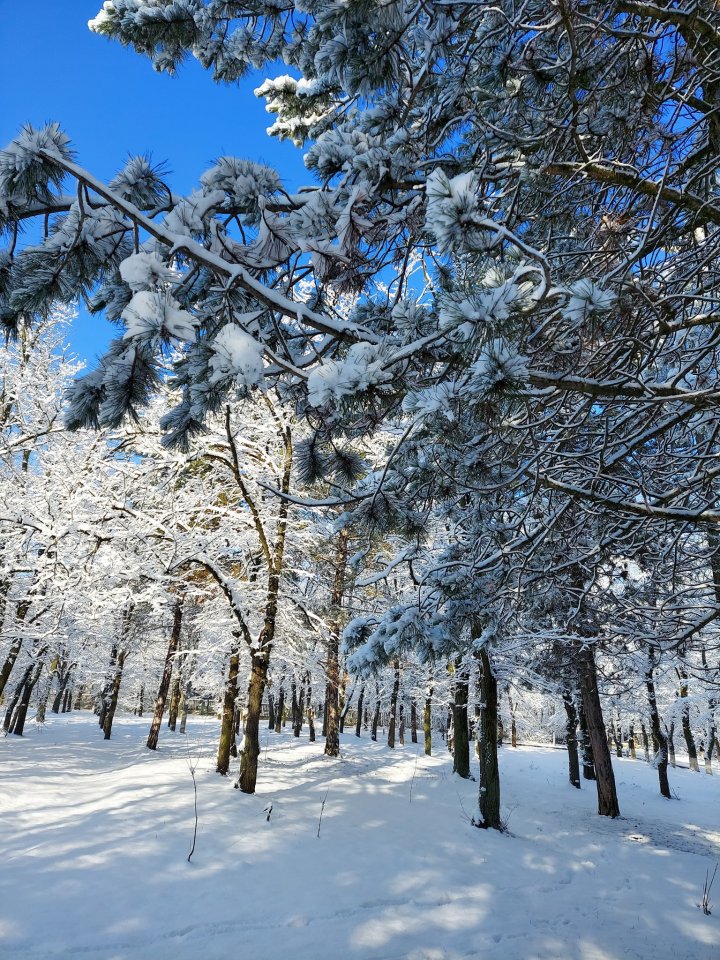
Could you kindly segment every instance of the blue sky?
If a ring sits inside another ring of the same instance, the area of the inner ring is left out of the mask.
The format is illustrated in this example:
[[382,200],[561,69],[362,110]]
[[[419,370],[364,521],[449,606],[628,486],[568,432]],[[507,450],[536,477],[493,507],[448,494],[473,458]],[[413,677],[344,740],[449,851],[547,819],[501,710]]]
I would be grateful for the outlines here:
[[[73,141],[79,163],[103,179],[111,177],[130,154],[151,152],[154,161],[166,161],[173,189],[184,194],[197,184],[200,174],[221,154],[233,154],[275,165],[291,188],[307,180],[300,151],[287,142],[279,143],[264,132],[273,119],[252,92],[265,76],[257,73],[233,87],[217,86],[195,61],[186,63],[175,78],[155,73],[148,59],[88,31],[87,23],[101,8],[103,0],[0,0],[0,88],[3,92],[0,114],[0,147],[11,140],[25,121],[37,125],[56,119]],[[71,345],[82,358],[92,361],[112,337],[113,328],[101,318],[81,314],[72,326]],[[270,75],[286,72],[280,65]]]

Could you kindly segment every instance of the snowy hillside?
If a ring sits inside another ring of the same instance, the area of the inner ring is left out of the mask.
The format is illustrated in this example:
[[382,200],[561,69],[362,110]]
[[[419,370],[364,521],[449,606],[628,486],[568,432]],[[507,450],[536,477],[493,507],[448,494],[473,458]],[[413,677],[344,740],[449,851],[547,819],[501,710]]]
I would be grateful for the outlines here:
[[[0,956],[5,960],[196,960],[277,960],[286,956],[298,960],[458,960],[462,957],[506,960],[715,960],[720,954],[720,882],[714,890],[716,909],[706,917],[698,907],[706,873],[720,858],[720,783],[717,778],[678,769],[671,772],[675,800],[657,797],[657,775],[645,762],[613,759],[624,817],[615,821],[597,816],[595,788],[576,791],[567,783],[565,751],[544,748],[503,748],[500,753],[507,834],[474,829],[468,819],[476,810],[476,784],[452,776],[450,758],[438,739],[438,756],[429,758],[413,743],[392,751],[382,744],[344,736],[340,761],[322,756],[323,745],[263,731],[257,794],[246,797],[214,772],[217,721],[190,717],[187,737],[165,737],[157,754],[145,750],[146,721],[124,716],[116,719],[112,742],[102,741],[93,714],[72,712],[0,743],[0,850]],[[186,862],[193,834],[193,787],[188,761],[197,764],[199,831],[192,863]]]

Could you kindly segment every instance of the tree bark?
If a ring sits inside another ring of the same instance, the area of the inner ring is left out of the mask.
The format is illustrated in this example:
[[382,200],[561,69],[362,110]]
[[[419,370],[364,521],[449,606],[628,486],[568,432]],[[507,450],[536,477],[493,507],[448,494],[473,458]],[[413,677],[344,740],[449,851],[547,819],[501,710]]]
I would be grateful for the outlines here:
[[216,772],[224,776],[228,773],[233,746],[235,742],[235,715],[238,692],[239,654],[239,637],[234,633],[228,665],[228,672],[225,685],[221,726],[216,766]]
[[260,751],[259,742],[259,728],[263,694],[267,678],[268,664],[268,654],[262,650],[253,655],[247,697],[247,713],[241,758],[239,776],[237,784],[243,793],[251,794],[255,792],[257,777],[258,759]]
[[418,743],[417,720],[417,707],[415,699],[412,699],[410,703],[410,712],[411,734],[411,743]]
[[653,740],[657,745],[657,754],[655,760],[658,773],[660,792],[662,796],[669,799],[671,795],[669,786],[667,770],[668,764],[668,755],[667,740],[662,730],[657,705],[653,674],[654,670],[654,647],[649,647],[646,673],[645,678],[649,704],[651,729]]
[[395,748],[396,719],[397,705],[400,682],[400,664],[398,658],[394,662],[394,679],[391,696],[390,709],[390,713],[388,729],[388,738],[387,743],[390,748]]
[[104,740],[111,740],[112,725],[117,706],[125,661],[127,653],[124,649],[118,652],[115,672],[112,683],[108,707],[105,712],[103,727]]
[[689,760],[689,766],[691,771],[699,772],[699,766],[696,746],[690,724],[689,707],[687,703],[688,692],[687,677],[684,669],[677,672],[680,679],[680,687],[679,696],[684,702],[681,713],[681,726],[687,749]]
[[309,742],[314,743],[316,739],[316,735],[314,719],[314,713],[312,701],[312,682],[309,670],[306,675],[306,707],[309,733]]
[[363,709],[365,689],[365,684],[363,683],[359,694],[356,715],[355,734],[359,739],[361,736],[361,731],[363,715]]
[[593,754],[598,802],[598,815],[614,818],[619,816],[620,812],[612,763],[606,735],[599,694],[595,661],[592,649],[588,646],[580,648],[578,653],[582,690],[583,707]]
[[591,741],[581,695],[579,706],[578,717],[582,741],[582,753],[583,779],[592,781],[596,780],[594,761]]
[[278,695],[278,699],[275,718],[275,732],[280,734],[282,726],[282,720],[284,709],[284,701],[285,697],[284,684],[284,675],[281,679]]
[[470,755],[468,731],[468,718],[469,672],[461,657],[457,657],[454,666],[454,681],[453,723],[454,733],[453,771],[458,774],[461,778],[468,779],[470,775]]
[[576,708],[570,691],[566,689],[563,694],[563,701],[566,713],[566,744],[568,755],[569,781],[571,785],[579,789],[581,788],[579,764],[577,732],[578,720]]
[[376,700],[371,727],[371,741],[377,741],[378,728],[380,715],[380,705],[379,685],[376,683]]
[[156,750],[171,679],[174,657],[179,645],[182,623],[184,592],[179,592],[176,598],[174,609],[173,623],[162,676],[155,706],[154,714],[146,745],[148,749]]
[[26,680],[17,709],[11,723],[10,733],[21,737],[24,733],[24,726],[26,721],[31,695],[39,679],[43,666],[42,660],[38,660],[34,666],[34,670]]
[[334,580],[331,598],[332,621],[327,643],[326,669],[327,677],[326,710],[326,732],[325,755],[335,757],[339,755],[340,746],[339,739],[339,685],[340,677],[339,658],[340,622],[341,610],[345,586],[349,532],[348,528],[344,528],[338,536],[334,564]]
[[29,681],[33,668],[33,663],[31,662],[26,667],[21,679],[17,685],[9,702],[6,711],[3,724],[3,729],[6,734],[10,732],[11,724],[13,724],[15,709],[21,697],[27,682]]
[[480,689],[481,693],[480,716],[480,753],[479,804],[480,819],[479,826],[499,830],[503,829],[500,814],[500,783],[497,744],[497,710],[498,706],[497,693],[497,681],[493,673],[489,654],[486,647],[481,647],[477,654],[480,662]]
[[426,694],[423,713],[424,749],[425,755],[432,756],[432,705],[433,687],[429,686]]
[[[18,634],[12,644],[6,658],[0,671],[0,698],[3,693],[11,673],[21,650],[24,638]],[[30,608],[32,600],[27,599],[19,601],[16,605],[15,622],[20,625],[24,623]]]

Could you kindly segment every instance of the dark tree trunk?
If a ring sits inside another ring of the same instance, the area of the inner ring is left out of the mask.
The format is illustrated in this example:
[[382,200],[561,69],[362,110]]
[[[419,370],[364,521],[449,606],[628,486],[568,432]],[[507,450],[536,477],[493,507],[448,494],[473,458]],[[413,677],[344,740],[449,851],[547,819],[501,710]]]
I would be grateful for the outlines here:
[[[17,634],[11,646],[7,656],[0,671],[0,696],[1,698],[11,673],[19,655],[23,642],[23,637]],[[20,625],[24,623],[31,605],[31,600],[21,600],[16,605],[15,622]],[[4,609],[4,597],[3,599],[3,611]]]
[[644,722],[641,725],[641,734],[643,745],[645,757],[645,761],[649,763],[650,761],[649,740],[646,728]]
[[470,775],[470,754],[468,732],[468,720],[469,670],[463,664],[462,658],[458,657],[455,662],[455,672],[453,712],[454,746],[453,759],[453,772],[458,774],[461,778],[468,779]]
[[418,726],[417,721],[417,708],[415,699],[412,699],[410,703],[411,740],[412,743],[418,743],[418,734],[417,730]]
[[432,756],[432,704],[433,688],[431,685],[427,691],[425,699],[423,715],[424,747],[425,756]]
[[29,681],[33,670],[33,663],[31,662],[26,668],[19,683],[18,683],[8,704],[4,718],[3,727],[5,733],[10,732],[11,725],[13,725],[14,715],[15,709],[21,697],[26,685]]
[[628,736],[628,749],[630,758],[634,760],[636,759],[636,747],[634,731],[634,726],[632,723],[629,725]]
[[285,690],[284,692],[284,677],[282,677],[280,683],[275,720],[275,732],[280,733],[281,731],[284,708]]
[[103,727],[104,740],[111,740],[112,726],[118,702],[119,694],[123,672],[125,659],[127,654],[124,649],[118,652],[115,674],[113,678],[108,707],[105,712]]
[[141,718],[144,714],[144,699],[145,691],[144,684],[141,684],[139,692],[138,699],[137,716]]
[[71,676],[71,670],[66,668],[59,671],[57,690],[51,708],[51,712],[55,714],[60,714],[65,699],[65,695]]
[[296,718],[293,724],[293,733],[294,737],[299,738],[302,729],[304,718],[304,708],[305,692],[304,685],[301,684],[300,692],[297,707]]
[[664,797],[669,799],[671,795],[669,785],[667,769],[668,765],[668,751],[666,738],[661,728],[659,712],[657,706],[653,674],[654,670],[654,650],[651,646],[648,650],[648,658],[645,678],[650,712],[650,721],[653,740],[657,744],[657,748],[655,761],[658,773],[660,793]]
[[334,562],[334,580],[331,601],[333,617],[327,643],[326,671],[327,675],[325,747],[325,755],[335,757],[339,755],[340,746],[339,739],[339,696],[340,674],[339,659],[340,621],[346,574],[349,532],[346,527],[339,533]]
[[179,645],[182,621],[184,593],[179,593],[175,603],[172,629],[165,660],[164,668],[156,701],[154,714],[147,742],[148,749],[156,750],[171,679],[174,657]]
[[316,735],[314,719],[314,712],[312,702],[312,684],[309,670],[306,676],[306,706],[309,734],[309,742],[313,743],[316,739]]
[[380,716],[380,702],[379,687],[376,683],[376,700],[371,727],[371,741],[377,741],[378,728]]
[[267,699],[268,705],[268,730],[274,730],[276,717],[275,716],[274,698],[272,693],[268,693]]
[[[177,720],[180,703],[182,678],[180,660],[179,656],[176,655],[174,667],[174,676],[172,682],[168,716],[168,729],[173,732],[176,732]],[[180,651],[180,644],[178,644],[178,655]]]
[[480,758],[479,797],[480,826],[502,831],[502,824],[500,816],[500,783],[497,744],[498,716],[497,681],[493,673],[490,658],[486,648],[482,647],[477,653],[480,663],[480,690],[481,694],[480,715]]
[[509,687],[507,689],[507,696],[511,722],[511,745],[513,748],[517,748],[517,733],[515,711],[515,707],[512,700]]
[[359,739],[361,736],[361,731],[363,715],[363,711],[365,688],[365,684],[363,683],[359,694],[356,715],[355,734]]
[[191,682],[188,680],[185,684],[182,697],[181,709],[180,713],[181,717],[180,724],[180,728],[179,732],[182,734],[186,734],[186,729],[189,705],[189,701],[191,694]]
[[345,723],[353,698],[357,685],[357,678],[355,678],[353,685],[348,696],[344,700],[340,713],[339,722],[339,728],[340,734],[344,732]]
[[235,716],[238,691],[239,653],[239,636],[234,634],[228,665],[228,670],[224,692],[221,727],[216,766],[216,772],[224,776],[228,774],[233,747],[235,743]]
[[676,760],[674,742],[674,735],[675,721],[673,720],[670,725],[669,730],[666,726],[666,735],[668,746],[669,758],[671,766],[674,768],[676,767]]
[[395,748],[396,719],[398,698],[400,682],[400,664],[398,658],[394,662],[394,679],[391,696],[387,745],[391,748]]
[[614,818],[620,815],[615,781],[611,758],[607,740],[598,688],[597,675],[593,651],[589,646],[580,649],[578,656],[580,661],[583,706],[593,753],[598,801],[598,815]]
[[401,746],[404,746],[405,740],[404,736],[405,732],[404,704],[401,703],[399,709],[399,726],[398,741]]
[[579,704],[578,717],[582,741],[582,753],[583,779],[592,781],[596,779],[592,747],[588,728],[584,710],[581,699]]
[[680,698],[685,701],[682,708],[681,715],[681,726],[687,749],[690,769],[695,772],[699,772],[699,766],[696,746],[690,724],[689,707],[687,703],[688,692],[687,679],[684,669],[678,672],[681,683],[679,694]]
[[118,653],[118,647],[117,642],[114,642],[111,648],[109,670],[106,674],[105,679],[100,695],[97,709],[98,723],[101,729],[104,729],[105,717],[110,704],[113,683],[116,670]]
[[240,790],[245,793],[251,794],[255,792],[257,777],[258,758],[260,753],[259,740],[259,728],[263,694],[267,677],[268,663],[268,654],[262,652],[253,654],[247,698],[247,712],[238,783]]
[[67,689],[64,697],[62,709],[63,713],[72,711],[73,707],[73,695],[71,689]]
[[11,723],[10,732],[21,737],[24,733],[24,726],[26,721],[31,695],[39,679],[43,666],[43,661],[37,661],[33,672],[26,680],[17,709]]
[[570,784],[580,790],[581,786],[579,764],[577,730],[578,722],[577,712],[570,690],[565,690],[563,694],[563,701],[566,713],[566,743],[568,755],[569,779]]

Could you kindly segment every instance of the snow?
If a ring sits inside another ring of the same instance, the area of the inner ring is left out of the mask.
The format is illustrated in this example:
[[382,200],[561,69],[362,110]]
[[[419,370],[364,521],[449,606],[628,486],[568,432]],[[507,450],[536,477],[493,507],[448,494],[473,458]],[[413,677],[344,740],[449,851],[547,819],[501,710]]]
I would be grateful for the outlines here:
[[343,360],[337,361],[331,360],[321,364],[312,370],[308,379],[308,399],[311,406],[320,407],[340,400],[346,396],[351,396],[366,391],[372,386],[378,386],[388,383],[392,378],[386,369],[385,358],[381,350],[373,344],[365,343],[352,344]]
[[121,313],[126,325],[124,339],[136,338],[143,341],[158,336],[172,336],[185,341],[192,341],[195,336],[196,320],[189,312],[182,310],[172,297],[161,292],[156,293],[145,290],[140,290],[135,293],[127,307]]
[[[214,718],[189,717],[187,738],[163,730],[157,753],[144,749],[149,719],[116,717],[112,741],[103,742],[92,714],[52,715],[43,729],[29,723],[26,738],[8,737],[0,746],[0,849],[0,955],[6,960],[46,960],[82,957],[89,960],[221,960],[237,955],[253,960],[347,958],[351,960],[457,960],[461,957],[505,960],[716,960],[720,943],[720,892],[712,917],[697,908],[706,871],[720,858],[719,779],[679,769],[670,772],[677,801],[659,798],[655,771],[642,760],[614,760],[624,819],[598,818],[594,788],[575,790],[567,784],[565,751],[525,747],[501,749],[504,802],[510,836],[474,829],[467,820],[475,808],[476,784],[452,776],[450,759],[438,736],[436,757],[425,758],[420,744],[395,749],[346,734],[340,761],[323,757],[323,745],[263,731],[258,794],[245,797],[213,772],[218,723]],[[197,761],[199,832],[193,863],[186,863],[193,831],[193,788],[187,760]],[[316,836],[323,797],[325,802],[320,839]]]
[[262,381],[264,369],[261,346],[254,338],[235,324],[227,324],[219,332],[212,343],[213,355],[210,359],[211,376],[210,383],[214,384],[228,378],[234,378],[239,386],[250,387]]

